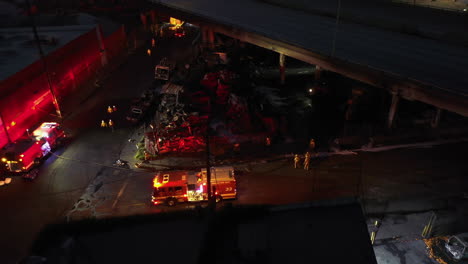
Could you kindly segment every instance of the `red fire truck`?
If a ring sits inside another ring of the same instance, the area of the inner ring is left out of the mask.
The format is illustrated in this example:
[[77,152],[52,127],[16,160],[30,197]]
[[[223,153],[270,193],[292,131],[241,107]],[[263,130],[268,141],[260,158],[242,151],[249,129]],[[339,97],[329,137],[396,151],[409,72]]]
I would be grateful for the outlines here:
[[[153,178],[153,186],[152,203],[156,205],[161,204],[165,204],[168,206],[174,206],[178,203],[185,202],[193,202],[208,201],[207,185],[207,180],[206,169],[202,169],[200,172],[192,171],[174,171],[160,172]],[[211,179],[212,193],[217,203],[224,199],[234,199],[237,197],[236,184],[233,167],[228,166],[224,167],[211,167]]]
[[44,157],[54,148],[60,144],[65,135],[64,131],[60,127],[58,123],[51,122],[47,122],[42,124],[35,130],[34,130],[31,136],[21,138],[11,144],[7,145],[2,153],[1,160],[4,164],[7,170],[11,172],[27,172]]

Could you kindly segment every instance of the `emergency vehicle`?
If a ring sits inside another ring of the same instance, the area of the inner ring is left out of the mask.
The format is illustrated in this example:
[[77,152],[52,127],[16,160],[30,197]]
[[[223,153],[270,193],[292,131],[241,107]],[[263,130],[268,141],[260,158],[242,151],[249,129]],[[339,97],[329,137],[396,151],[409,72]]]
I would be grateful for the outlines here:
[[36,164],[40,163],[41,159],[47,155],[51,150],[60,144],[65,135],[64,131],[60,127],[58,123],[52,122],[47,122],[41,124],[30,136],[21,138],[11,144],[7,145],[2,152],[1,158],[2,164],[4,164],[8,172],[27,172]]
[[[174,171],[160,172],[156,174],[153,180],[153,188],[152,201],[153,205],[164,204],[168,206],[174,206],[178,203],[187,202],[194,202],[207,201],[208,199],[207,180],[206,169],[202,169],[200,172],[192,171]],[[228,166],[224,167],[211,167],[211,179],[212,193],[217,203],[224,199],[235,199],[237,196],[236,185],[236,181],[233,167]]]
[[175,63],[171,61],[167,58],[166,57],[162,59],[159,64],[155,66],[155,79],[164,80],[166,81],[169,80],[171,74],[175,67]]

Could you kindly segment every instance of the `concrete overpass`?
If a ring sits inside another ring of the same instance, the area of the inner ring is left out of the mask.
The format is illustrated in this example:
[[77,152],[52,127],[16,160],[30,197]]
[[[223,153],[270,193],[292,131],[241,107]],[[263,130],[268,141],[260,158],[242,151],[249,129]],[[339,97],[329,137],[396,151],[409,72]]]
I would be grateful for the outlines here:
[[336,19],[270,5],[254,0],[190,0],[153,0],[152,3],[157,13],[176,17],[201,26],[204,41],[213,42],[213,31],[236,39],[278,52],[280,56],[280,65],[286,55],[315,65],[321,68],[338,73],[353,79],[387,90],[393,94],[392,106],[389,112],[389,125],[391,125],[399,98],[410,100],[416,100],[468,117],[468,48],[400,33],[387,31],[365,25],[340,22],[337,27]]

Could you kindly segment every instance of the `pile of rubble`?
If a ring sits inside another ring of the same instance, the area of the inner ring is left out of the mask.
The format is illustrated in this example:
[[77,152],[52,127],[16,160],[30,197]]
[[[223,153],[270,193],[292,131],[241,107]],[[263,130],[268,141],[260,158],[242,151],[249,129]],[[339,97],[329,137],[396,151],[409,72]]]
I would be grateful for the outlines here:
[[161,94],[161,99],[156,118],[156,125],[151,132],[147,133],[145,139],[145,148],[151,155],[159,154],[159,155],[172,152],[183,153],[187,153],[200,152],[204,150],[206,145],[204,138],[206,134],[207,124],[207,116],[198,116],[198,113],[187,114],[184,109],[185,105],[179,102],[180,93],[183,91],[183,87],[172,83],[167,83],[162,87]]

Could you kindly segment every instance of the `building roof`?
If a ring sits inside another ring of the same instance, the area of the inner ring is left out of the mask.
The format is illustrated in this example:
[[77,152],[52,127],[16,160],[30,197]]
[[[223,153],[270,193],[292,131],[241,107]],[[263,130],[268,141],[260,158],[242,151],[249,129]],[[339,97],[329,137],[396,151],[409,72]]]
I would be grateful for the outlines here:
[[328,201],[282,206],[235,207],[227,206],[219,210],[214,215],[205,209],[201,209],[132,217],[82,221],[47,226],[33,244],[31,255],[47,257],[48,263],[58,263],[58,257],[66,256],[71,263],[73,258],[78,263],[144,263],[148,262],[169,263],[286,263],[347,263],[376,264],[375,258],[360,205],[352,201]]
[[[19,71],[25,68],[39,59],[39,52],[34,37],[31,25],[31,20],[21,9],[12,4],[0,0],[0,81],[4,80]],[[45,55],[49,54],[97,26],[100,24],[104,38],[109,35],[119,28],[119,24],[105,18],[98,18],[85,13],[72,13],[65,15],[61,15],[44,13],[34,14],[34,19],[42,46]],[[51,41],[53,38],[56,42]]]
[[[31,27],[23,27],[19,28],[0,28],[0,81],[6,79],[17,72],[20,71],[36,61],[40,58],[38,49],[34,37],[33,32]],[[47,27],[38,28],[38,36],[42,41],[42,47],[44,54],[48,54],[58,49],[69,42],[85,33],[90,31],[96,25],[77,25],[73,26]],[[50,41],[54,39],[56,42]]]

